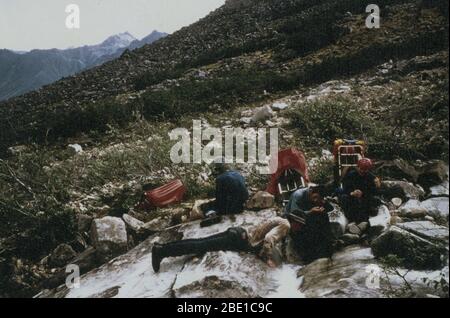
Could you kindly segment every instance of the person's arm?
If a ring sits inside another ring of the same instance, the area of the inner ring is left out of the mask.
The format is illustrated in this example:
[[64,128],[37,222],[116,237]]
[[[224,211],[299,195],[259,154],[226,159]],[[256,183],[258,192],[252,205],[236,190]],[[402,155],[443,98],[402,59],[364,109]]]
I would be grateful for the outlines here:
[[312,212],[307,204],[307,200],[306,196],[308,196],[308,191],[304,191],[299,193],[294,193],[291,198],[290,214],[299,215],[297,216],[307,215],[311,213],[313,213]]

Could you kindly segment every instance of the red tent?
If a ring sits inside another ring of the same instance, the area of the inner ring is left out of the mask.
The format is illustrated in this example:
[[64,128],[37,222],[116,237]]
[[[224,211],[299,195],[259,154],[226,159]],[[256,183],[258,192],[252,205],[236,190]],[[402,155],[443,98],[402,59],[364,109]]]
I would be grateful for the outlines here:
[[307,167],[306,159],[303,153],[299,150],[292,148],[288,148],[290,149],[281,150],[276,157],[275,155],[271,160],[271,164],[273,164],[273,160],[278,160],[277,169],[275,173],[271,175],[270,181],[267,187],[266,191],[274,195],[279,194],[278,183],[279,178],[286,170],[291,169],[297,172],[302,175],[306,183],[310,182],[309,181],[309,177]]

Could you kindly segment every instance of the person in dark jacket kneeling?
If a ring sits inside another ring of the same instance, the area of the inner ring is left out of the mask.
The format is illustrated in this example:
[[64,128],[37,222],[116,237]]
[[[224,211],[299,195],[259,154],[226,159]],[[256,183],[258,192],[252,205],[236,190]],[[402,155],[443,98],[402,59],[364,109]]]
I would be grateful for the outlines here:
[[328,214],[333,208],[331,205],[326,203],[324,199],[324,187],[320,186],[315,187],[300,189],[293,193],[285,209],[285,216],[291,223],[291,236],[293,240],[295,248],[305,263],[309,263],[319,258],[331,258],[333,251],[333,237]]

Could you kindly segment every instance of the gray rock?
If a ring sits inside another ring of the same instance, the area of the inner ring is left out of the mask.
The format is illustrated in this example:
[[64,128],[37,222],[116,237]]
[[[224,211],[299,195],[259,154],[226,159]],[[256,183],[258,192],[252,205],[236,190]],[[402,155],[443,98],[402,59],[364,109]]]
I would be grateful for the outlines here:
[[399,214],[401,217],[412,218],[421,218],[425,217],[427,213],[427,209],[423,207],[420,201],[413,199],[411,199],[399,209]]
[[269,285],[267,274],[268,267],[260,260],[253,255],[249,254],[241,254],[230,252],[216,252],[212,253],[208,253],[204,258],[191,260],[177,276],[173,289],[176,298],[215,298],[219,297],[232,298],[250,298],[260,297],[268,293],[267,289]]
[[401,159],[397,159],[392,161],[386,161],[382,162],[380,166],[376,170],[377,174],[385,178],[390,178],[394,179],[399,180],[405,179],[411,182],[417,182],[419,175],[417,168],[410,164],[406,161]]
[[398,227],[413,233],[419,236],[432,241],[442,241],[447,243],[449,239],[449,229],[446,227],[437,225],[429,221],[417,221],[413,222],[408,222],[398,225]]
[[402,205],[403,201],[401,198],[400,198],[394,197],[396,198],[392,198],[391,203],[395,206],[393,207],[398,208]]
[[240,123],[246,125],[250,124],[252,119],[251,117],[243,117],[240,119]]
[[425,196],[425,192],[424,189],[409,182],[403,181],[383,181],[382,183],[382,187],[384,188],[387,193],[392,193],[393,189],[397,188],[402,190],[403,194],[402,198],[411,199],[420,199],[420,198]]
[[443,265],[443,260],[441,256],[443,255],[444,251],[443,247],[397,226],[391,226],[389,230],[388,230],[372,241],[371,246],[373,252],[376,257],[385,257],[392,254],[397,256],[403,260],[403,264],[406,268],[417,269],[440,269]]
[[344,234],[348,224],[348,221],[343,212],[339,206],[335,204],[333,204],[334,210],[328,213],[332,233],[335,238],[339,238],[340,237]]
[[128,229],[130,229],[132,232],[137,233],[141,232],[143,227],[145,223],[133,217],[128,214],[124,214],[122,217]]
[[444,183],[431,187],[430,188],[430,195],[433,196],[439,197],[440,196],[449,196],[449,181],[445,181]]
[[98,258],[103,261],[107,261],[127,251],[128,243],[126,228],[124,221],[119,218],[107,216],[101,219],[95,219],[92,224],[91,229],[91,241],[97,252]]
[[287,103],[281,102],[276,102],[272,104],[272,109],[276,111],[280,111],[285,109],[289,107]]
[[301,288],[306,297],[319,298],[345,298],[349,297],[364,298],[374,298],[383,297],[382,289],[372,288],[366,284],[368,277],[368,268],[377,267],[377,262],[371,252],[370,248],[362,248],[358,246],[351,246],[335,254],[332,260],[326,259],[319,259],[304,267],[299,271],[299,275],[303,278]]
[[381,205],[378,210],[378,212],[377,216],[369,218],[369,222],[371,229],[372,230],[376,230],[377,232],[381,232],[386,230],[390,225],[391,221],[391,215],[389,210],[385,205]]
[[272,110],[270,106],[266,105],[255,110],[252,117],[251,118],[251,122],[255,123],[262,122],[271,118],[274,116],[274,112]]
[[150,233],[155,233],[169,227],[171,223],[171,222],[170,218],[164,217],[159,217],[147,223],[145,223],[142,227],[142,231],[144,231],[147,233],[152,234]]
[[425,201],[421,202],[421,206],[425,209],[427,210],[427,214],[436,218],[443,219],[447,219],[448,221],[449,213],[449,198],[447,197],[437,197],[435,198],[431,198]]
[[271,194],[267,192],[263,191],[259,191],[254,195],[253,195],[251,199],[247,202],[247,208],[250,209],[265,209],[270,208],[274,205],[275,201],[275,197]]
[[77,144],[70,144],[69,146],[68,144],[68,149],[72,151],[74,154],[78,154],[83,152],[83,149],[81,145]]

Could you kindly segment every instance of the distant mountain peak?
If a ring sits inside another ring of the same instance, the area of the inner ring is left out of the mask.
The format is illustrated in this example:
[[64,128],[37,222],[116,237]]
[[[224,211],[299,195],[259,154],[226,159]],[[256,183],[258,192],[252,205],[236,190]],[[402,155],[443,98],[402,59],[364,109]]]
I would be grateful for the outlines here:
[[129,46],[132,42],[136,40],[137,39],[128,32],[123,32],[125,33],[121,33],[108,37],[103,43],[102,41],[101,46],[109,46],[119,48],[125,47]]
[[92,67],[97,66],[119,57],[126,49],[131,50],[150,44],[168,34],[162,33],[155,30],[141,40],[137,39],[131,34],[128,31],[110,36],[104,41],[99,44],[93,45],[85,45],[81,47],[73,47],[65,49],[32,50],[28,52],[16,52],[9,50],[0,50],[0,73],[2,73],[0,79],[0,101],[34,90],[51,83],[61,78],[75,74]]

